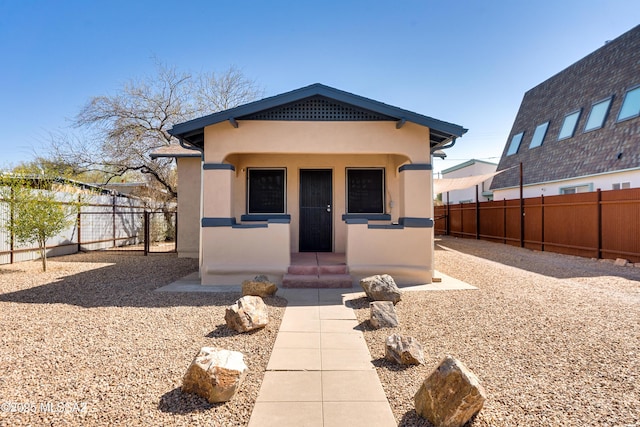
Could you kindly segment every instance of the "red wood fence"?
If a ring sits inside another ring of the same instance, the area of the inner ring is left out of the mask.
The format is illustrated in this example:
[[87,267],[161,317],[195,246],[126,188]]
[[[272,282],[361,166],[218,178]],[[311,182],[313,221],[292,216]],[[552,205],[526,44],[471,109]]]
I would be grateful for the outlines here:
[[640,188],[628,189],[531,198],[474,203],[435,206],[435,233],[440,234],[486,240],[538,250],[595,258],[624,258],[632,262],[640,262]]

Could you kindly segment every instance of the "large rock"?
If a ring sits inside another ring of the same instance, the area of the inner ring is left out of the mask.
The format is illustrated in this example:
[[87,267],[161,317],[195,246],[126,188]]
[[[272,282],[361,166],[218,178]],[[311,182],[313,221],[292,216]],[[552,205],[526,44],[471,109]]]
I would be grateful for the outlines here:
[[404,337],[394,334],[386,338],[385,345],[385,359],[395,362],[402,365],[417,365],[425,363],[423,349],[420,343],[412,337]]
[[385,274],[383,275],[377,275],[364,278],[360,280],[360,284],[369,298],[375,301],[392,301],[394,305],[401,300],[401,293],[394,280],[390,275]]
[[389,301],[375,301],[370,303],[370,323],[373,328],[378,329],[386,327],[396,327],[399,323],[393,302]]
[[258,275],[252,280],[245,280],[242,284],[242,295],[245,296],[249,295],[262,297],[263,298],[274,295],[278,289],[276,285],[268,280],[268,277],[265,275]]
[[460,362],[451,356],[447,356],[430,376],[426,378],[414,398],[416,412],[437,427],[461,427],[480,411],[486,398],[486,394],[477,377]]
[[264,327],[268,324],[268,311],[261,297],[257,296],[244,296],[226,309],[225,320],[228,326],[238,332],[245,332]]
[[248,369],[244,362],[243,353],[211,347],[203,347],[192,362],[183,378],[182,388],[183,392],[197,394],[212,403],[224,402],[228,401],[233,397],[243,381]]

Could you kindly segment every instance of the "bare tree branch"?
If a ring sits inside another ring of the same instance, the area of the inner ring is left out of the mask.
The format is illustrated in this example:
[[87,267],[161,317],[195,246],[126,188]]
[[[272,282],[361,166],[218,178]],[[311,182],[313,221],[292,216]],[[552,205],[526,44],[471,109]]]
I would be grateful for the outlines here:
[[237,68],[232,66],[219,75],[213,72],[194,77],[188,73],[178,72],[176,68],[156,63],[156,75],[139,80],[132,80],[122,86],[114,96],[96,96],[90,99],[78,113],[73,122],[74,127],[83,136],[57,134],[52,136],[48,161],[79,173],[100,173],[105,181],[124,176],[146,176],[173,195],[177,194],[174,163],[168,159],[152,161],[148,154],[161,147],[176,142],[168,132],[175,124],[208,114],[234,107],[262,96],[263,91],[254,81],[249,79]]

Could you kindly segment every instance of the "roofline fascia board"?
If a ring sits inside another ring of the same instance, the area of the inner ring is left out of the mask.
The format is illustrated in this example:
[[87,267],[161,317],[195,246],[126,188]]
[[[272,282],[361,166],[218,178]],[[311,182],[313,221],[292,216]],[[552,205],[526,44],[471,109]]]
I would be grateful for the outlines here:
[[439,120],[354,94],[317,83],[305,87],[281,94],[255,101],[233,108],[174,125],[169,131],[170,135],[186,137],[192,132],[199,133],[199,130],[207,126],[283,105],[316,95],[323,96],[345,103],[350,104],[401,120],[402,119],[460,137],[468,130],[461,126]]

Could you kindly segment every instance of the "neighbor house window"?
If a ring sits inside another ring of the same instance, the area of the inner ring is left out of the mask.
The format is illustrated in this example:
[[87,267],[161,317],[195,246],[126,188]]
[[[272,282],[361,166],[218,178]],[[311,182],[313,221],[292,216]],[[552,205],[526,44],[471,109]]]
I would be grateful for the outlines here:
[[618,116],[618,121],[620,121],[640,116],[640,85],[626,92],[623,103]]
[[592,191],[591,189],[591,185],[587,184],[588,185],[582,185],[570,187],[561,188],[560,190],[560,194],[569,194],[584,193]]
[[384,213],[384,169],[380,168],[350,168],[346,170],[347,176],[347,213],[356,214],[377,214]]
[[249,168],[247,180],[248,184],[248,204],[247,210],[249,214],[281,214],[286,213],[286,199],[285,195],[286,181],[286,169],[273,169]]
[[534,132],[529,148],[534,148],[542,145],[549,125],[549,124],[548,120],[547,122],[541,124],[537,126]]
[[631,188],[631,183],[629,182],[623,182],[621,183],[615,183],[612,185],[612,189],[614,190],[627,189]]
[[507,152],[507,155],[511,155],[517,153],[524,134],[524,132],[519,133],[513,136]]
[[565,117],[561,128],[558,136],[558,140],[560,140],[573,137],[575,132],[576,127],[582,110],[578,110],[569,114]]
[[611,97],[604,100],[598,102],[593,105],[591,110],[585,126],[584,131],[585,132],[597,129],[602,128],[606,119],[607,115],[611,102],[612,98]]

